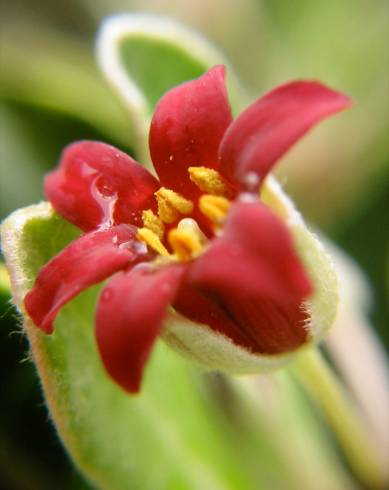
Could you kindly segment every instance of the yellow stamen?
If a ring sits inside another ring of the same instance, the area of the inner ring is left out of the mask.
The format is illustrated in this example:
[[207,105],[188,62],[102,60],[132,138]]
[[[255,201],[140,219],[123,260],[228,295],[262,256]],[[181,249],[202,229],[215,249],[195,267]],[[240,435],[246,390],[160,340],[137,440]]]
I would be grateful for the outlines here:
[[207,195],[203,195],[199,200],[199,207],[202,213],[212,220],[216,224],[220,224],[224,219],[227,214],[231,204],[229,200],[223,197],[219,196]]
[[170,255],[168,251],[162,243],[159,237],[153,231],[148,228],[143,227],[138,229],[137,234],[138,239],[143,241],[156,252],[163,256],[168,256]]
[[179,194],[167,188],[161,187],[155,194],[157,199],[158,207],[158,214],[161,220],[165,223],[169,224],[173,223],[179,219],[181,214],[185,215],[191,213],[193,209],[193,203],[185,198]]
[[195,232],[188,230],[175,228],[175,229],[170,230],[168,237],[169,242],[175,254],[179,260],[185,262],[191,260],[193,256],[197,254],[201,251],[202,247],[199,236]]
[[213,195],[218,195],[222,196],[226,195],[228,190],[226,185],[223,179],[220,174],[215,170],[210,168],[199,166],[201,167],[189,167],[188,170],[190,179],[201,191],[206,192]]
[[177,226],[177,229],[181,231],[187,231],[197,235],[198,238],[201,244],[205,244],[207,242],[207,238],[204,234],[195,220],[191,218],[185,218],[181,220],[180,221]]
[[142,215],[143,225],[157,235],[159,239],[162,239],[164,235],[164,225],[160,218],[150,209],[142,211]]

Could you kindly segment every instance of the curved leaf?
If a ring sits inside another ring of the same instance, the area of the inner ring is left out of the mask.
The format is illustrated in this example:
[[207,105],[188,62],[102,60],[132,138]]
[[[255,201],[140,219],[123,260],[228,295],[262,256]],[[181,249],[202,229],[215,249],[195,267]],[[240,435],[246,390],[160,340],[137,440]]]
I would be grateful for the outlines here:
[[132,144],[131,126],[128,121],[126,113],[102,80],[86,43],[80,42],[69,36],[49,29],[43,24],[25,22],[19,23],[6,20],[4,15],[0,22],[0,28],[2,35],[2,48],[0,54],[0,64],[8,69],[0,70],[0,90],[2,99],[15,101],[26,106],[45,110],[51,113],[74,118],[84,122],[106,135],[114,142],[118,141],[127,145]]
[[[149,125],[156,103],[167,90],[183,82],[200,76],[213,65],[220,64],[229,65],[221,53],[198,34],[170,19],[150,14],[132,13],[115,15],[106,19],[103,23],[97,38],[97,56],[99,64],[106,78],[122,100],[129,112],[138,137],[137,148],[144,162],[148,160],[147,140]],[[242,96],[238,97],[239,85],[232,71],[229,67],[227,80],[229,85],[230,99],[233,107],[243,103]]]

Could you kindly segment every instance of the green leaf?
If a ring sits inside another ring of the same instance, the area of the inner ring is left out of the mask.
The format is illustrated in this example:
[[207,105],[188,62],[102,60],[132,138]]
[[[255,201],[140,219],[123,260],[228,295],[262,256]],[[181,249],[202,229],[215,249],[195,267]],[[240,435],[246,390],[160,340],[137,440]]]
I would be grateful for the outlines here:
[[100,66],[105,76],[128,109],[138,137],[138,150],[144,161],[148,161],[148,150],[147,139],[150,120],[156,104],[165,92],[175,86],[186,81],[200,76],[213,65],[223,64],[228,66],[228,86],[230,98],[233,108],[244,102],[241,89],[233,72],[223,55],[198,34],[170,19],[148,14],[122,14],[107,18],[103,23],[97,41],[97,55]]
[[[51,414],[60,435],[77,464],[97,487],[112,490],[122,490],[126,488],[157,489],[222,489],[263,488],[258,476],[253,482],[243,450],[235,453],[234,439],[238,436],[232,429],[226,430],[224,417],[211,400],[204,384],[206,375],[162,344],[157,346],[147,370],[142,393],[138,396],[130,396],[117,387],[105,373],[95,345],[93,330],[93,315],[99,287],[93,287],[64,307],[57,320],[54,334],[49,337],[37,329],[25,315],[24,327],[30,341],[33,357],[37,366]],[[49,204],[43,203],[15,212],[2,225],[2,246],[12,277],[14,302],[23,313],[23,296],[32,285],[39,268],[78,234],[77,230],[54,214]],[[266,479],[266,472],[283,470],[268,468],[261,475]]]
[[0,263],[0,296],[1,298],[5,298],[9,297],[10,291],[10,284],[8,272],[5,266],[1,261]]

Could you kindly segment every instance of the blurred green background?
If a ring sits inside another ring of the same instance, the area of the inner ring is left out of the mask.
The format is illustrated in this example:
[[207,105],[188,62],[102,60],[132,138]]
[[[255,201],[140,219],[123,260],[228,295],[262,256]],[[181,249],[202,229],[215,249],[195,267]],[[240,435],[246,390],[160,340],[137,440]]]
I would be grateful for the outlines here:
[[[388,41],[389,13],[387,2],[383,0],[340,0],[291,2],[286,0],[212,0],[207,2],[154,0],[72,0],[53,2],[46,0],[2,0],[0,15],[0,219],[15,209],[42,200],[42,175],[57,164],[61,149],[69,142],[85,138],[103,140],[131,153],[131,128],[124,109],[110,91],[99,72],[94,59],[94,38],[99,24],[104,16],[118,12],[143,10],[171,16],[194,28],[225,52],[253,98],[290,78],[316,78],[352,96],[355,103],[352,109],[324,124],[291,151],[277,171],[280,179],[310,222],[322,229],[361,265],[371,284],[374,302],[371,311],[372,322],[387,349],[389,345],[387,325],[388,309],[388,254],[389,160],[387,137],[389,133],[389,45]],[[0,487],[9,490],[79,489],[87,488],[68,462],[49,422],[32,365],[27,359],[27,346],[17,327],[17,318],[2,292],[0,340]]]

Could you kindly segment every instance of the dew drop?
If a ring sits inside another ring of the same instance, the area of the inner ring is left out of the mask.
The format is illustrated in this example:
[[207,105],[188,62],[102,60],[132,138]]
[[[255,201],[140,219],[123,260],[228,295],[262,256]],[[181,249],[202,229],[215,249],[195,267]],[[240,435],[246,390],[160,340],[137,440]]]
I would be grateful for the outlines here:
[[133,240],[130,246],[131,250],[138,254],[146,254],[148,250],[145,242]]
[[96,169],[93,168],[88,165],[87,163],[83,161],[81,165],[81,173],[82,177],[88,178],[87,177],[95,175],[97,173]]
[[256,194],[249,192],[243,192],[239,194],[238,199],[240,202],[247,203],[251,203],[256,202],[258,201],[258,197]]
[[116,203],[118,199],[117,194],[101,176],[96,176],[91,186],[91,192],[94,199],[99,206],[102,212],[102,217],[100,227],[103,228],[108,228],[114,224],[114,212]]
[[113,297],[113,292],[111,288],[105,288],[103,292],[101,297],[101,301],[107,302],[110,301]]
[[146,243],[140,241],[134,240],[129,240],[131,241],[126,241],[122,243],[119,245],[119,249],[132,251],[133,252],[137,255],[143,255],[147,253],[147,247]]
[[248,192],[257,192],[259,188],[260,182],[260,178],[258,174],[254,172],[249,172],[244,176],[243,183],[243,184]]

